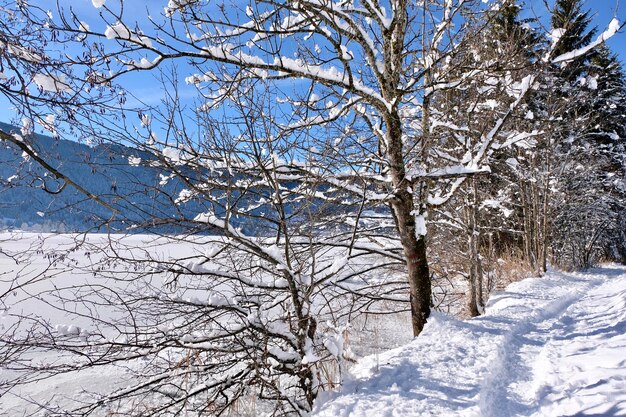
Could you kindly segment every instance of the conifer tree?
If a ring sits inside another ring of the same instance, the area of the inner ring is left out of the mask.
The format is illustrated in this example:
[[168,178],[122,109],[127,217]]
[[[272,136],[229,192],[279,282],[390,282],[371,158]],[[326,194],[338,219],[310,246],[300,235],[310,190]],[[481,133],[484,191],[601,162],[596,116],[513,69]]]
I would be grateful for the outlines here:
[[[606,250],[602,250],[614,239],[612,235],[619,234],[618,218],[623,202],[624,161],[623,156],[625,132],[624,123],[624,112],[626,104],[624,97],[625,88],[623,72],[617,58],[604,46],[565,65],[552,67],[550,81],[554,91],[549,108],[550,119],[555,121],[551,134],[555,152],[553,165],[558,166],[557,199],[552,203],[559,208],[553,224],[555,261],[564,266],[582,268],[591,266]],[[592,40],[596,32],[595,28],[590,28],[591,17],[588,11],[583,11],[583,2],[579,0],[561,0],[556,3],[552,18],[552,37],[559,40],[557,47],[564,51],[587,46]]]
[[[589,11],[583,11],[583,6],[584,2],[580,0],[557,0],[555,4],[551,18],[551,25],[552,29],[551,36],[553,42],[556,42],[555,51],[555,56],[586,46],[591,43],[597,31],[596,28],[590,28],[592,18]],[[595,50],[569,63],[563,74],[564,78],[570,81],[575,80],[584,70],[584,63],[589,62]]]

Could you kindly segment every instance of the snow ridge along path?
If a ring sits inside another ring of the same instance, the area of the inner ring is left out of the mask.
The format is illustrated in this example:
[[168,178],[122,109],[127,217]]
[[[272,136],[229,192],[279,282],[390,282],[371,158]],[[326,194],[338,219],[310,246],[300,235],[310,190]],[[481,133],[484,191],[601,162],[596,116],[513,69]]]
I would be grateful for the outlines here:
[[441,314],[435,314],[420,337],[405,346],[363,359],[351,370],[352,375],[341,392],[324,402],[320,401],[314,415],[320,417],[362,417],[456,416],[497,417],[520,416],[626,416],[626,266],[609,266],[586,273],[569,274],[552,271],[542,278],[531,278],[513,284],[490,300],[485,316],[465,321],[459,321]]

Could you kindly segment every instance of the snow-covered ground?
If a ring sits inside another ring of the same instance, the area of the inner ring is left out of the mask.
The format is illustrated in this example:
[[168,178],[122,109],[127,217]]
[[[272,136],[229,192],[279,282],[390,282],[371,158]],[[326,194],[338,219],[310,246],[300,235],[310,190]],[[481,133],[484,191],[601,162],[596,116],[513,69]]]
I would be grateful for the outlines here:
[[[182,278],[178,277],[177,285],[168,285],[172,275],[160,272],[142,275],[144,269],[133,269],[134,264],[119,262],[120,258],[144,261],[158,260],[164,262],[180,259],[183,265],[189,265],[193,257],[214,251],[216,237],[210,236],[180,239],[145,235],[111,236],[99,234],[74,235],[70,234],[39,234],[16,232],[0,232],[0,336],[11,335],[18,324],[36,322],[37,327],[62,339],[66,336],[79,342],[92,334],[100,332],[109,340],[124,342],[127,316],[137,324],[146,318],[136,311],[131,314],[124,303],[109,295],[119,295],[127,300],[155,294],[182,299],[182,291],[190,299],[197,287],[182,284]],[[135,359],[102,364],[88,369],[54,372],[44,372],[49,365],[74,364],[82,358],[59,350],[32,349],[18,361],[13,357],[0,357],[0,416],[15,416],[38,415],[40,407],[72,410],[109,393],[137,384],[139,376],[146,375],[153,359]],[[396,303],[387,302],[376,311],[394,314],[369,314],[350,321],[350,347],[359,356],[399,346],[410,341],[410,319],[407,312],[399,312]],[[233,415],[244,417],[243,408],[251,409],[245,416],[255,416],[262,405],[246,399]],[[222,290],[217,284],[205,280],[197,280],[206,298],[208,290]],[[94,416],[111,416],[117,404],[111,404],[111,408],[99,410]],[[397,329],[402,329],[403,337],[388,343],[390,334],[396,333]],[[27,372],[23,369],[28,366],[43,367],[44,371]],[[372,282],[377,285],[383,278],[373,277]],[[29,331],[31,327],[22,325],[19,331]],[[160,323],[156,331],[163,331],[164,325]],[[113,250],[117,256],[108,258]],[[80,347],[89,353],[90,347]],[[335,377],[331,369],[328,377]],[[171,351],[173,357],[180,353]],[[67,415],[77,415],[70,410]],[[0,339],[0,352],[3,346]]]
[[[434,314],[421,337],[411,342],[406,313],[371,317],[352,323],[349,346],[357,355],[375,353],[360,360],[352,369],[341,392],[322,394],[315,412],[316,417],[448,416],[506,417],[511,416],[626,416],[626,266],[607,266],[585,274],[567,274],[553,271],[543,278],[528,279],[511,285],[505,291],[492,296],[485,316],[464,322],[441,314]],[[11,320],[7,313],[17,309],[32,310],[38,299],[25,297],[28,292],[53,296],[62,284],[68,287],[95,279],[85,266],[96,261],[97,255],[87,252],[90,245],[101,247],[107,236],[87,235],[87,245],[72,251],[78,237],[67,235],[0,235],[0,294],[4,294],[0,322],[0,327],[9,326]],[[133,362],[118,366],[113,364],[25,384],[0,397],[0,416],[24,415],[32,401],[70,405],[80,403],[87,394],[125,386],[141,364]],[[131,248],[135,257],[145,251],[164,259],[190,253],[191,245],[132,235],[116,250]],[[47,303],[37,303],[37,310],[46,306],[45,315],[51,322],[81,326],[85,323],[64,321],[66,312],[53,308]],[[26,262],[6,254],[35,255]],[[0,382],[13,375],[0,369]],[[46,292],[53,283],[55,292]],[[59,257],[64,254],[70,254],[66,260]]]
[[431,416],[467,416],[496,417],[521,416],[626,416],[626,266],[609,266],[584,274],[570,274],[551,272],[543,278],[532,278],[510,285],[506,290],[492,297],[485,316],[463,322],[437,313],[430,321],[422,336],[405,346],[362,359],[354,368],[342,391],[320,402],[314,415],[318,417]]

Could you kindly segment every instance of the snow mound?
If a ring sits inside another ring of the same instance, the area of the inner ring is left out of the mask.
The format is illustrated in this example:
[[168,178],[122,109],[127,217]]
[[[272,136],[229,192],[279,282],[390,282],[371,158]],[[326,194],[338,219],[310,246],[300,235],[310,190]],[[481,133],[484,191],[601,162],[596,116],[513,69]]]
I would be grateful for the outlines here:
[[586,274],[565,274],[553,271],[544,277],[528,279],[511,285],[491,299],[485,316],[467,321],[459,321],[440,314],[434,314],[421,336],[406,346],[362,359],[351,371],[352,375],[340,393],[329,393],[327,401],[320,401],[313,415],[320,417],[425,416],[457,416],[496,417],[521,416],[626,416],[626,267],[609,266]]

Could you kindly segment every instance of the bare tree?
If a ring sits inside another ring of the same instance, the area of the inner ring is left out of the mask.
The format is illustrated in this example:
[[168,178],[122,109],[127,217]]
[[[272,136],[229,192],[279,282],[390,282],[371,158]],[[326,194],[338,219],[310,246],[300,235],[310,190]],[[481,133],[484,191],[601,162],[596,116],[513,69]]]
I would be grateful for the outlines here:
[[[121,8],[103,6],[103,16],[109,24],[105,34],[85,31],[76,15],[66,15],[64,30],[114,40],[118,48],[104,48],[104,55],[93,51],[88,55],[96,56],[117,78],[127,72],[153,69],[171,60],[186,58],[197,71],[186,79],[196,85],[205,98],[200,109],[210,113],[233,102],[232,92],[271,82],[276,90],[276,113],[266,112],[277,128],[276,135],[286,141],[298,134],[315,136],[316,148],[323,150],[321,156],[313,155],[313,167],[325,167],[318,179],[364,199],[367,206],[389,207],[403,249],[409,286],[414,335],[419,334],[429,314],[431,301],[430,278],[426,249],[427,210],[431,203],[442,204],[460,185],[467,174],[479,171],[510,111],[494,115],[493,127],[469,146],[467,157],[449,160],[438,154],[430,134],[433,123],[431,101],[437,92],[462,85],[483,69],[465,72],[451,71],[450,62],[471,36],[465,39],[467,26],[452,24],[463,13],[481,13],[480,2],[467,1],[410,3],[402,1],[386,5],[368,2],[361,5],[341,4],[262,2],[237,10],[225,7],[213,10],[195,2],[172,3],[166,8],[163,24],[155,21],[149,30],[127,21]],[[519,84],[513,107],[520,103],[533,82],[530,78]],[[299,80],[297,87],[289,89],[278,85],[285,80]],[[338,125],[344,127],[330,136],[326,130]]]

